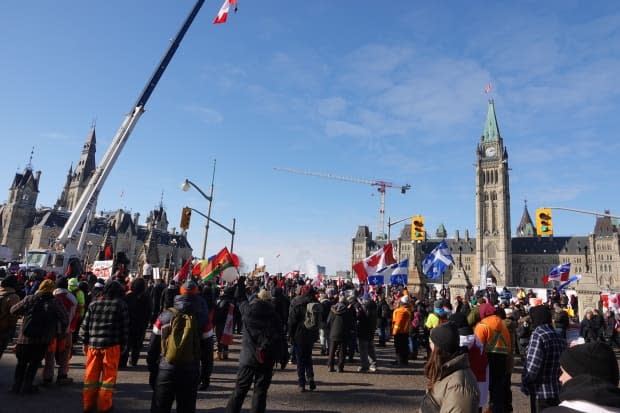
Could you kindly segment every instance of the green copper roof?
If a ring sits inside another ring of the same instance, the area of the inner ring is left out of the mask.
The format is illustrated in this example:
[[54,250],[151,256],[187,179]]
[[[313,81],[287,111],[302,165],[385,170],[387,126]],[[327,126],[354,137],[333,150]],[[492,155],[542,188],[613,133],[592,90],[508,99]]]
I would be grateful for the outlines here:
[[499,140],[500,135],[497,123],[494,107],[494,102],[491,98],[489,101],[487,116],[485,123],[483,134],[483,142],[494,142]]

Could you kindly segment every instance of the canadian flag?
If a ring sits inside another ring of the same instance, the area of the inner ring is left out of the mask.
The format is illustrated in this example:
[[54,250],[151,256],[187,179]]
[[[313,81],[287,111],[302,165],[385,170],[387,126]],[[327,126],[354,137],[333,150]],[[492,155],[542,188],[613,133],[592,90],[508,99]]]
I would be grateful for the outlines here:
[[359,262],[355,263],[352,267],[356,273],[360,282],[363,283],[367,281],[369,275],[373,275],[377,273],[377,271],[397,262],[394,257],[392,244],[388,242],[383,248],[377,251],[370,256]]
[[237,0],[224,0],[224,2],[221,7],[218,13],[213,22],[213,24],[218,24],[225,23],[227,20],[229,9],[231,5],[236,6]]

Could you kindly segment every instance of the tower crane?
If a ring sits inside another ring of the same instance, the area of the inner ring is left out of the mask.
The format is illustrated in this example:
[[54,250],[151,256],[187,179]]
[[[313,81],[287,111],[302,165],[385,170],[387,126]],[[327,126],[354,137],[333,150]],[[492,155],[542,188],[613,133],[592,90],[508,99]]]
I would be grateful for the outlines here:
[[402,195],[412,188],[410,184],[400,185],[382,180],[373,180],[330,174],[298,170],[290,168],[281,168],[275,167],[274,170],[284,172],[309,176],[338,180],[375,186],[380,194],[379,219],[379,238],[384,239],[385,237],[385,193],[387,188],[395,188],[400,189]]

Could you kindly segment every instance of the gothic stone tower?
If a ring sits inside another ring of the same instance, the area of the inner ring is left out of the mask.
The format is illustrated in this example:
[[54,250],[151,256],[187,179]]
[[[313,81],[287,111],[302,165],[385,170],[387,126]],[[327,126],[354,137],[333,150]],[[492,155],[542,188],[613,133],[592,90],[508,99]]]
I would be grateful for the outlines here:
[[29,233],[26,228],[32,225],[32,218],[35,214],[36,203],[39,191],[40,171],[33,173],[30,164],[25,169],[23,173],[16,173],[14,180],[9,190],[9,199],[0,211],[0,244],[11,248],[15,259],[23,250],[24,246],[27,245]]
[[483,134],[477,148],[476,179],[476,254],[479,268],[487,264],[487,277],[494,277],[498,285],[513,285],[511,265],[512,257],[511,240],[510,205],[508,155],[499,131],[494,106],[494,101],[490,99]]
[[70,166],[66,182],[60,197],[56,203],[55,208],[72,211],[75,207],[80,197],[96,168],[95,160],[96,144],[96,137],[94,125],[91,129],[83,147],[80,159],[74,172]]

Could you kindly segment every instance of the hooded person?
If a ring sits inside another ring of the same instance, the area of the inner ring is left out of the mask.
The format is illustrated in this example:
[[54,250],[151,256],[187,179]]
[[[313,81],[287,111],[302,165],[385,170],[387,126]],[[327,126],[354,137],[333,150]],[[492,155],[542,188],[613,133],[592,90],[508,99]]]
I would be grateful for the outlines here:
[[69,322],[67,326],[66,330],[58,332],[48,347],[45,357],[45,365],[43,371],[43,380],[42,384],[47,385],[52,384],[54,373],[54,366],[58,364],[58,373],[56,383],[61,385],[73,383],[73,379],[68,377],[69,365],[73,343],[73,335],[75,331],[79,317],[77,313],[78,302],[74,295],[68,289],[69,284],[66,277],[61,276],[56,279],[55,284],[56,288],[53,292],[54,297],[60,302],[67,313]]
[[201,359],[202,355],[201,349],[211,332],[208,321],[208,317],[201,302],[200,289],[197,283],[189,277],[181,286],[179,290],[180,294],[174,297],[174,305],[161,313],[154,323],[147,353],[147,364],[149,372],[149,382],[154,391],[151,403],[151,413],[166,413],[170,412],[175,401],[177,412],[195,412],[200,376]]
[[14,393],[35,393],[38,389],[33,383],[34,379],[48,348],[58,331],[65,331],[69,322],[67,313],[59,300],[54,299],[53,293],[55,286],[54,281],[48,279],[41,282],[35,294],[27,296],[22,300],[10,307],[10,315],[15,316],[24,316],[17,342],[15,352],[17,360],[14,376],[14,381],[10,391]]
[[563,353],[560,358],[561,375],[559,379],[562,385],[559,396],[560,405],[543,410],[544,413],[593,412],[605,413],[620,412],[619,368],[617,359],[611,347],[604,342],[594,342],[573,346]]
[[318,317],[321,317],[321,305],[316,298],[316,292],[312,286],[308,285],[304,285],[301,289],[302,295],[291,307],[288,320],[288,328],[289,334],[295,346],[295,352],[299,391],[305,393],[307,384],[311,391],[316,389],[316,384],[314,380],[314,372],[312,356],[313,345],[319,339],[319,332],[320,320],[316,320],[318,323],[315,328],[309,329],[306,325],[306,313],[310,311],[317,312]]
[[345,348],[350,339],[351,331],[353,327],[354,321],[352,314],[347,308],[346,297],[341,296],[336,304],[332,305],[327,316],[326,327],[329,332],[329,350],[327,363],[329,372],[335,372],[336,354],[338,357],[337,372],[343,372],[345,363]]
[[462,351],[460,344],[460,334],[457,325],[453,322],[446,322],[433,329],[430,333],[430,339],[431,353],[424,369],[425,376],[429,381],[427,385],[427,391],[420,407],[420,412],[433,411],[477,412],[479,405],[479,391],[476,379],[470,367],[467,353]]
[[117,379],[120,356],[127,344],[129,329],[129,315],[126,303],[123,299],[125,292],[124,288],[118,281],[108,280],[103,289],[103,298],[90,303],[80,328],[80,333],[86,357],[86,366],[84,376],[83,411],[106,411],[113,409],[113,395],[115,384]]
[[245,291],[245,278],[240,276],[235,295],[237,300],[242,319],[243,329],[239,365],[234,389],[227,404],[226,412],[233,413],[240,412],[245,398],[250,388],[254,384],[251,411],[258,413],[266,412],[266,398],[273,374],[274,363],[283,361],[286,357],[283,323],[275,309],[270,291],[265,289],[261,290],[251,302],[248,301]]
[[474,327],[474,333],[476,337],[485,347],[489,363],[489,404],[494,413],[503,413],[512,401],[506,396],[510,394],[510,382],[508,378],[512,370],[507,368],[508,364],[509,356],[512,350],[512,344],[510,334],[504,322],[496,313],[496,308],[491,304],[485,302],[481,304],[479,308],[480,320]]
[[139,358],[145,335],[152,313],[150,297],[146,293],[146,279],[139,277],[133,280],[130,285],[130,289],[124,297],[129,313],[129,329],[128,344],[120,359],[120,368],[126,368],[129,361],[134,368],[138,363]]

